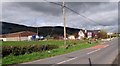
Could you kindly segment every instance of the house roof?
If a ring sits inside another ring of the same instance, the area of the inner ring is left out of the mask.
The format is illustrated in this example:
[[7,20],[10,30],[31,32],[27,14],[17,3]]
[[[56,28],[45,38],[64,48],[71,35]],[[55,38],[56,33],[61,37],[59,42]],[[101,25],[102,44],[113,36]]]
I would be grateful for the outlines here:
[[0,38],[4,38],[13,37],[26,37],[32,35],[36,35],[37,33],[29,31],[23,31],[19,32],[7,34],[0,35]]

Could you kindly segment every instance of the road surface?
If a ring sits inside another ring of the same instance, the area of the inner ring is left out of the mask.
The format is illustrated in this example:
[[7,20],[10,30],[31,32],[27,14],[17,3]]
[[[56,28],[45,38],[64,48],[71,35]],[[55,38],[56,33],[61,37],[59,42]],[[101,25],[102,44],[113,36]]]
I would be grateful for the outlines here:
[[117,57],[118,53],[118,38],[116,38],[114,39],[113,40],[104,42],[99,45],[85,49],[76,51],[66,54],[61,55],[48,58],[44,59],[42,59],[30,62],[22,63],[23,64],[52,64],[54,66],[56,65],[57,66],[61,64],[90,64],[91,61],[91,64],[112,64],[116,57]]

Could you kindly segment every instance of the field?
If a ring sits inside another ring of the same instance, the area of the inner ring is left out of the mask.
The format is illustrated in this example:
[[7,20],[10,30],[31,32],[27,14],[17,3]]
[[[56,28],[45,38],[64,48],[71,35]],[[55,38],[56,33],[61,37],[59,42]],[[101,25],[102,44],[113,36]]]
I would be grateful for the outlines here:
[[[47,40],[45,41],[12,41],[2,42],[2,46],[15,46],[28,45],[39,44],[46,45],[44,44],[48,45],[46,44],[52,45],[56,45],[60,46],[64,45],[64,41],[62,40]],[[73,43],[79,44],[80,43],[84,43],[85,41],[80,40],[82,41],[76,40],[69,40],[68,39],[67,44],[75,44]]]
[[62,40],[48,40],[46,41],[12,41],[2,42],[2,46],[21,46],[32,45],[36,44],[35,45],[37,44],[46,45],[44,44],[49,45],[56,45],[60,47],[56,49],[48,50],[51,52],[46,51],[40,52],[35,52],[28,54],[27,53],[23,55],[21,55],[15,56],[11,54],[12,55],[7,56],[2,58],[2,64],[16,64],[26,62],[35,60],[45,58],[54,56],[67,53],[77,50],[84,49],[82,48],[87,48],[92,46],[96,46],[94,45],[99,44],[100,41],[96,42],[92,42],[92,44],[88,44],[88,42],[83,40],[84,41],[76,40],[71,40],[73,41],[69,40],[68,39],[67,44],[71,46],[67,49],[64,48],[64,41]]

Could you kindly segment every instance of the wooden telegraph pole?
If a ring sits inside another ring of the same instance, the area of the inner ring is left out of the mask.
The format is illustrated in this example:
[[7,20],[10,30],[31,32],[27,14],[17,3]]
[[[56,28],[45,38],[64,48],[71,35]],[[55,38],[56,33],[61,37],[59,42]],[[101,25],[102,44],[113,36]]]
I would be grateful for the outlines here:
[[35,18],[36,30],[38,36],[38,27],[37,22],[37,18]]
[[37,36],[38,34],[38,25],[37,27]]
[[62,6],[62,8],[63,12],[62,10],[63,14],[64,26],[64,45],[66,49],[66,23],[65,10],[65,5],[64,0],[61,1],[63,1]]

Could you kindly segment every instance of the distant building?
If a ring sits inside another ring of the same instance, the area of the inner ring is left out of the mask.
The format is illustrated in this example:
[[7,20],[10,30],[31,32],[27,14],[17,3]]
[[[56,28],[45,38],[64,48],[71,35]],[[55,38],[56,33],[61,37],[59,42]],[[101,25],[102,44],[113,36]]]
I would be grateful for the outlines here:
[[87,38],[99,38],[99,35],[98,35],[100,31],[101,30],[87,30]]
[[75,40],[75,36],[74,35],[70,35],[69,34],[68,39],[73,40]]
[[76,39],[81,39],[85,37],[85,32],[82,30],[81,29],[78,33],[78,38]]
[[28,36],[34,35],[38,34],[37,33],[29,31],[22,31],[20,32],[19,32],[7,34],[0,35],[0,40],[5,41],[24,41],[28,40]]
[[93,36],[93,32],[87,32],[87,38],[92,38]]
[[94,38],[98,37],[98,32],[99,34],[100,30],[84,30],[80,29],[79,33],[78,31],[78,35],[77,39],[90,38]]

